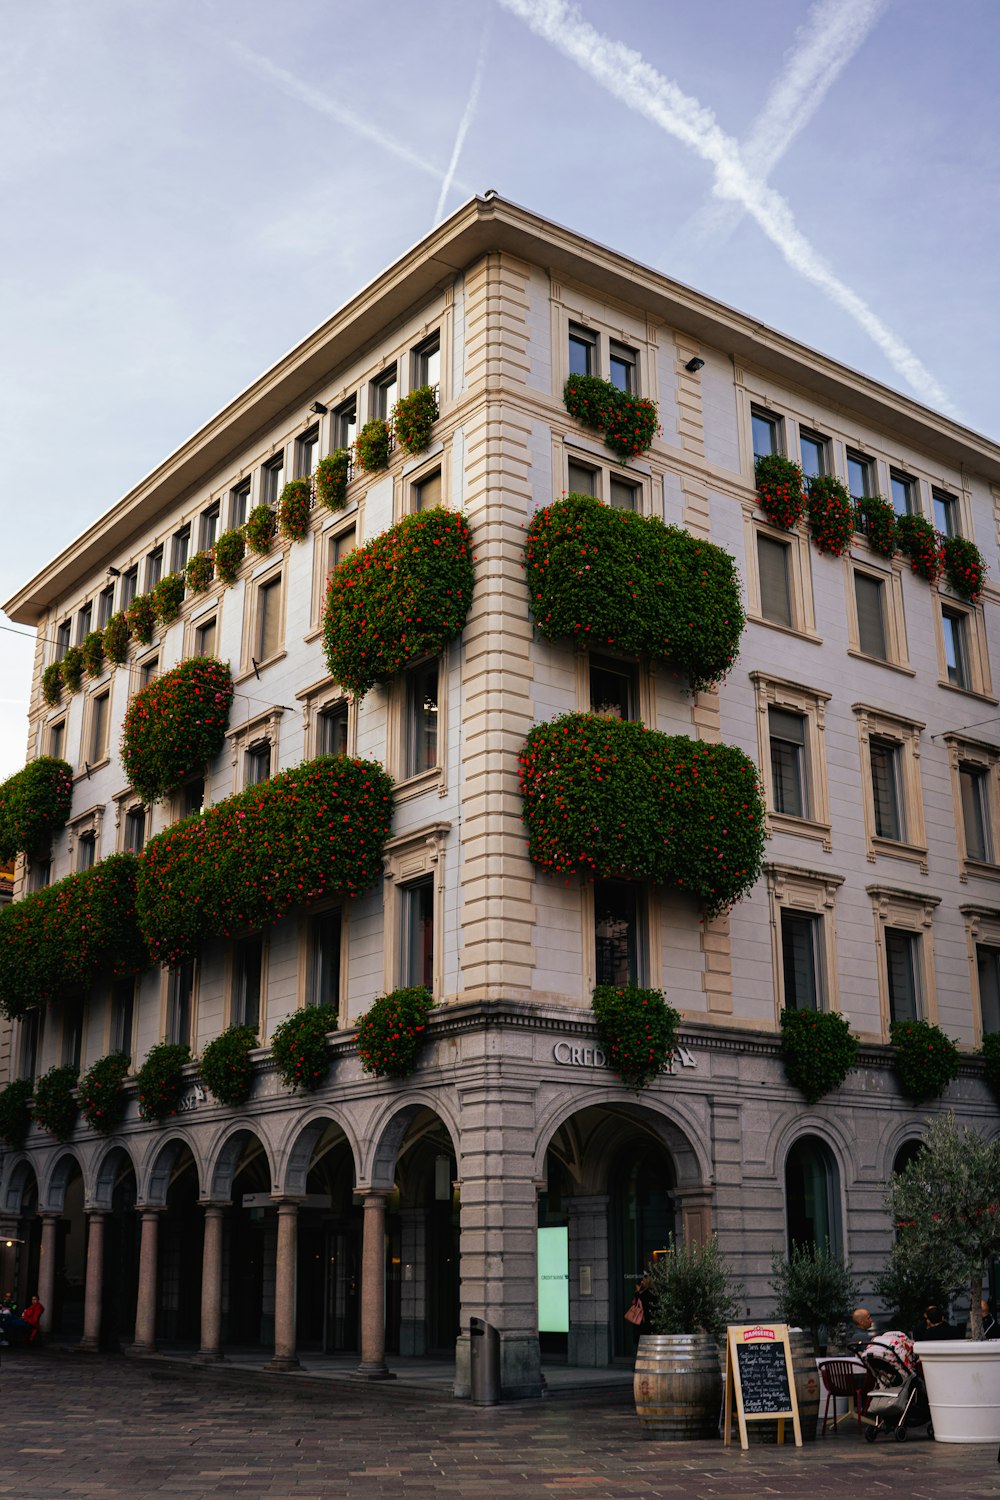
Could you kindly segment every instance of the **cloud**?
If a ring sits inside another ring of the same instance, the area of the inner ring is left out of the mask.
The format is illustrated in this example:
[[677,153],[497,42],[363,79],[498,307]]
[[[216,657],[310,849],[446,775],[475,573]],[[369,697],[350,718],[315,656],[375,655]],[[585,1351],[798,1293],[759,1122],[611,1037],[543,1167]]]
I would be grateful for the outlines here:
[[448,194],[451,188],[464,142],[478,106],[489,41],[491,12],[488,11],[467,103],[459,124],[451,156],[436,206],[432,227],[441,221]]
[[744,165],[738,143],[720,128],[713,113],[656,71],[637,52],[596,32],[566,0],[497,0],[508,11],[526,22],[530,29],[559,50],[622,102],[689,147],[714,168],[713,192],[721,200],[738,204],[751,216],[792,269],[819,288],[872,338],[894,370],[906,381],[922,401],[952,415],[956,411],[946,392],[908,346],[896,336],[854,290],[839,278],[802,233],[787,202]]

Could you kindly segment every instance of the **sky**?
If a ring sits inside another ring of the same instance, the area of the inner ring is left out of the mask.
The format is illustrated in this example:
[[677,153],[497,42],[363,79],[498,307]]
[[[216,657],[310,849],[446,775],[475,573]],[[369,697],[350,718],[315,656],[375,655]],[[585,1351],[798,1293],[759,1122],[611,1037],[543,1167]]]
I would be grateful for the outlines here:
[[[1000,32],[999,0],[720,0],[393,0],[0,0],[0,438],[5,456],[0,601],[8,598],[222,406],[471,195],[490,189],[720,300],[1000,440],[993,361],[1000,341],[1000,96],[994,79]],[[34,635],[0,615],[0,780],[23,763]]]

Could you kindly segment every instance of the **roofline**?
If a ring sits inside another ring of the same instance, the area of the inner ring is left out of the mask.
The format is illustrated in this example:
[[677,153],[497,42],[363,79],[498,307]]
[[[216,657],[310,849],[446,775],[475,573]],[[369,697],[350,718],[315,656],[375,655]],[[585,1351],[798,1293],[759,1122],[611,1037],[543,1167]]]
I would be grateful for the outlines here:
[[239,394],[60,553],[3,606],[11,620],[34,626],[52,603],[101,566],[109,551],[122,547],[161,512],[203,482],[205,471],[215,469],[285,412],[313,396],[332,371],[489,251],[506,251],[622,302],[641,305],[648,316],[828,401],[1000,484],[1000,445],[870,377],[861,374],[742,313],[507,200],[492,196],[469,200]]

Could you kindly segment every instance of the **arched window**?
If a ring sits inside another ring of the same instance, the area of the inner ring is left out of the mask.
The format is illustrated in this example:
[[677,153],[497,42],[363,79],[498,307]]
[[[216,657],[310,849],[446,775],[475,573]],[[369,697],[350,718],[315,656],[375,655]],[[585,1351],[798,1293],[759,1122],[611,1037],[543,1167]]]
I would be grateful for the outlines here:
[[793,1244],[827,1246],[836,1254],[842,1254],[839,1194],[839,1175],[835,1159],[828,1146],[816,1136],[803,1136],[793,1144],[786,1159],[785,1172],[785,1191],[789,1249]]
[[897,1151],[894,1158],[892,1170],[894,1174],[900,1173],[914,1160],[918,1157],[924,1148],[924,1143],[918,1139],[911,1139],[904,1142]]

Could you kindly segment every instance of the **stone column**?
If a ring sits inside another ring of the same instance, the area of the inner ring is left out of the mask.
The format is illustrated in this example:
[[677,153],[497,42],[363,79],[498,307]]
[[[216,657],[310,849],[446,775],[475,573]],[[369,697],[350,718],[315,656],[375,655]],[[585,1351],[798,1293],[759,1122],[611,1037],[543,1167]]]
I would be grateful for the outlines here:
[[364,1196],[361,1329],[361,1361],[355,1373],[362,1379],[377,1380],[394,1378],[385,1363],[385,1211],[387,1192],[368,1189]]
[[82,1351],[97,1352],[99,1348],[103,1300],[103,1276],[105,1212],[100,1210],[90,1210],[87,1215],[88,1225],[83,1336],[78,1347]]
[[[51,1212],[41,1212],[42,1227],[38,1279],[37,1295],[45,1310],[39,1324],[40,1332],[47,1333],[51,1330],[54,1310],[56,1245],[59,1214]],[[26,1301],[30,1298],[33,1289],[28,1288],[26,1292]]]
[[300,1368],[296,1355],[296,1284],[297,1262],[297,1225],[298,1203],[290,1200],[282,1200],[277,1203],[278,1224],[275,1284],[275,1321],[274,1354],[268,1368],[282,1370]]
[[155,1353],[157,1297],[158,1228],[161,1208],[145,1206],[140,1209],[141,1231],[138,1288],[133,1351],[140,1354]]
[[204,1208],[200,1346],[197,1358],[203,1362],[215,1362],[224,1358],[221,1347],[221,1324],[224,1215],[226,1204],[205,1203]]

